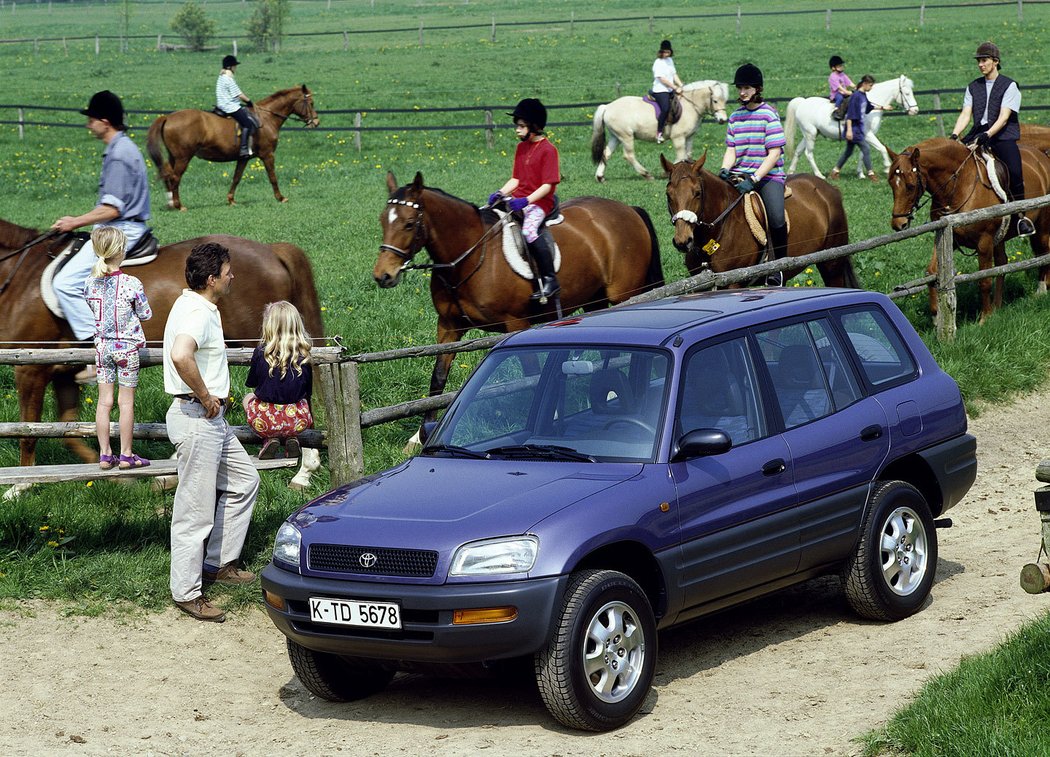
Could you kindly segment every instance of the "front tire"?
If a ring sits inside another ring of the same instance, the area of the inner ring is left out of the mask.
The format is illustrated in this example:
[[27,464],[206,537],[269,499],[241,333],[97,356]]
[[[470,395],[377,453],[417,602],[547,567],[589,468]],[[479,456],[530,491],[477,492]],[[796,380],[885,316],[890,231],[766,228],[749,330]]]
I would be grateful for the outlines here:
[[318,697],[332,702],[348,702],[364,698],[383,690],[394,676],[394,672],[378,668],[357,667],[338,655],[310,650],[290,639],[286,639],[289,659],[294,672],[305,688]]
[[858,545],[842,571],[847,599],[854,610],[863,617],[876,620],[893,621],[905,618],[920,610],[929,595],[935,576],[938,555],[936,531],[930,509],[923,495],[913,486],[902,481],[881,482],[875,490]]
[[640,708],[651,688],[657,654],[656,625],[649,600],[636,582],[624,574],[609,570],[580,571],[571,577],[550,640],[534,657],[535,673],[541,699],[555,719],[567,727],[593,731],[611,730],[628,722]]

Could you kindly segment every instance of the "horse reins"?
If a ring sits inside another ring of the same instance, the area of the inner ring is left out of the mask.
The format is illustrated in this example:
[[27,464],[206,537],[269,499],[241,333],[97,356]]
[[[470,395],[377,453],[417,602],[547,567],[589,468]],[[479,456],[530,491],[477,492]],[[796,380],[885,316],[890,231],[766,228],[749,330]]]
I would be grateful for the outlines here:
[[25,259],[30,249],[34,246],[60,233],[57,229],[50,229],[50,230],[32,240],[18,249],[0,258],[0,262],[5,261],[17,255],[21,255],[18,260],[2,285],[0,285],[0,295],[4,292],[17,273]]
[[[294,115],[298,119],[305,125],[309,125],[309,120],[294,110],[294,105],[292,110],[287,114],[283,114],[257,104],[254,107],[255,110],[260,110],[285,120]],[[302,102],[308,102],[311,97],[311,94],[303,94]]]
[[[711,222],[701,219],[698,216],[694,211],[686,210],[679,211],[671,217],[670,222],[674,225],[678,220],[682,220],[694,226],[704,226],[713,231],[743,200],[746,195],[738,193],[738,197],[734,200]],[[721,235],[720,231],[713,239],[717,243]],[[702,178],[701,180],[701,190],[702,188]]]
[[[929,198],[924,200],[923,196],[928,192],[929,187],[922,177],[922,172],[918,170],[919,190],[909,212],[905,213],[892,213],[891,218],[907,218],[910,223],[915,215],[927,202],[932,202],[934,198],[933,192],[929,190]],[[937,188],[937,192],[944,192],[951,183],[957,181],[960,173],[971,158],[977,168],[977,181],[969,196],[957,205],[962,206],[976,190],[976,184],[980,182],[980,173],[975,151],[970,151],[967,157],[962,161],[957,169],[943,182]],[[950,211],[950,205],[941,205],[942,210]],[[910,158],[912,153],[902,153]],[[931,214],[936,209],[931,205]]]

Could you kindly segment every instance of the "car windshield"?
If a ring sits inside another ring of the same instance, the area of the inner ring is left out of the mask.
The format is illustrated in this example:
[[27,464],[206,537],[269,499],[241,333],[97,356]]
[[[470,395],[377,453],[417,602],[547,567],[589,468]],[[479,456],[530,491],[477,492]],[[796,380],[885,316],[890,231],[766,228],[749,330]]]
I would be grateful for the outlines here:
[[670,357],[657,349],[595,347],[502,349],[491,353],[469,380],[422,452],[426,455],[466,457],[481,456],[491,459],[566,461],[612,461],[651,462],[654,457],[666,401]]

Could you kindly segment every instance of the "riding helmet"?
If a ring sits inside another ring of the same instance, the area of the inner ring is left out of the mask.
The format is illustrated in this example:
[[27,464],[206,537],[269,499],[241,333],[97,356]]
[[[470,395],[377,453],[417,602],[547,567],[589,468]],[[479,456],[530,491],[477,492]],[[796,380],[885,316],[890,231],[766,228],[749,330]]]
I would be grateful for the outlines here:
[[670,41],[665,39],[660,44],[659,52],[663,52],[665,51],[669,53],[673,56],[673,50]]
[[734,86],[738,87],[751,86],[759,89],[763,87],[763,75],[760,69],[752,63],[745,63],[737,69],[734,79]]
[[540,100],[533,98],[525,98],[518,103],[513,112],[507,113],[515,120],[520,119],[531,125],[536,131],[543,131],[547,122],[547,112],[545,107]]
[[234,55],[226,55],[222,61],[222,68],[228,69],[241,64]]
[[829,68],[833,68],[837,66],[844,65],[844,60],[838,55],[833,55],[829,60]]
[[978,47],[974,56],[975,59],[984,58],[990,58],[999,61],[1000,59],[1000,51],[996,44],[989,41],[983,43]]
[[90,100],[87,108],[80,111],[82,115],[101,120],[107,120],[113,128],[122,131],[127,129],[124,123],[124,111],[120,97],[108,90],[104,90],[94,94]]

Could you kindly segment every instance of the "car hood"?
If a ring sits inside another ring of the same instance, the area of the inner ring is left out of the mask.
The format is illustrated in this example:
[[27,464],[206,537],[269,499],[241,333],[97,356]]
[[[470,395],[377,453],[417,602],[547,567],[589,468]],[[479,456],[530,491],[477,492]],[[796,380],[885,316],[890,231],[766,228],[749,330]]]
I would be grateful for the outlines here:
[[525,533],[551,514],[640,474],[643,465],[628,463],[588,463],[533,461],[474,460],[416,457],[400,466],[334,490],[306,506],[294,520],[302,529],[304,543],[322,542],[444,551],[471,540]]

